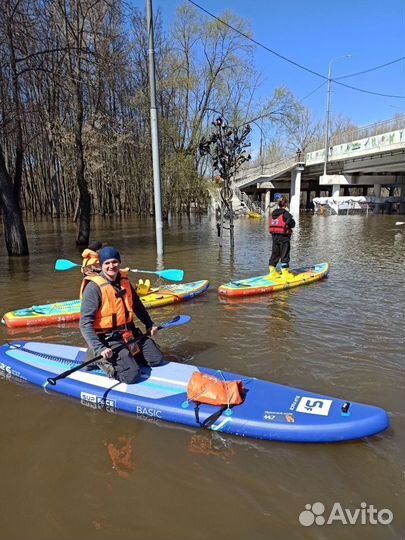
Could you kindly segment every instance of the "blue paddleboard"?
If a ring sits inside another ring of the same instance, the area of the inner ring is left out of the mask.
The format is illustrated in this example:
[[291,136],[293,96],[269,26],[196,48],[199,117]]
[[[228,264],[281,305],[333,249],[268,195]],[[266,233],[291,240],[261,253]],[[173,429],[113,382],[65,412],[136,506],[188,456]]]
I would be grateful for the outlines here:
[[208,418],[220,410],[218,406],[200,405],[197,422],[194,403],[187,400],[187,384],[193,373],[199,371],[229,380],[241,380],[246,390],[244,403],[221,412],[209,428],[216,431],[242,436],[281,441],[302,442],[334,442],[368,437],[384,430],[389,426],[389,418],[384,410],[374,406],[348,401],[274,383],[192,365],[169,362],[152,369],[144,367],[138,384],[127,385],[110,378],[100,371],[78,371],[61,380],[53,387],[46,381],[84,361],[86,349],[73,346],[21,341],[0,346],[0,376],[7,379],[32,383],[42,387],[47,392],[57,392],[76,398],[84,405],[95,408],[104,408],[111,411],[121,410],[138,415],[198,427]]

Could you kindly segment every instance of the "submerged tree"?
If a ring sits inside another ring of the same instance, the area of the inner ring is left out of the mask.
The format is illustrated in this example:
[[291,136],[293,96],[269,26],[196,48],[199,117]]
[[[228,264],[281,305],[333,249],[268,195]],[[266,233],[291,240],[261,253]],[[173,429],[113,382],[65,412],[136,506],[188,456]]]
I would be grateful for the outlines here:
[[[234,248],[234,233],[232,201],[233,195],[233,191],[231,184],[235,176],[241,165],[252,157],[244,150],[251,145],[246,141],[251,130],[249,124],[239,127],[232,127],[227,125],[223,118],[219,117],[212,123],[216,128],[209,139],[203,137],[199,146],[199,151],[201,156],[208,155],[211,157],[213,171],[217,173],[223,181],[223,186],[220,191],[221,199],[220,218],[218,232],[222,238],[224,228],[230,230],[230,238],[231,248]],[[225,225],[225,221],[229,221],[229,225]]]
[[3,141],[0,139],[0,205],[3,211],[5,243],[9,255],[28,255],[29,251],[20,202],[23,174],[25,141],[23,121],[24,117],[24,102],[21,82],[24,72],[18,65],[20,58],[28,53],[30,37],[25,34],[24,28],[29,25],[29,19],[28,6],[26,2],[17,3],[10,0],[6,0],[3,4],[3,9],[0,26],[0,50],[1,54],[0,79],[2,83],[0,121],[0,126],[4,134]]

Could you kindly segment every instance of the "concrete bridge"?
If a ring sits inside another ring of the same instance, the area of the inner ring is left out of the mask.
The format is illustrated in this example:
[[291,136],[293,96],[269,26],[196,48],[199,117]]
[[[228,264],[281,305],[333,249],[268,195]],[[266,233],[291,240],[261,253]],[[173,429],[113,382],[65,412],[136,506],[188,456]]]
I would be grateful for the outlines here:
[[327,160],[327,174],[323,175],[325,159],[325,148],[310,149],[275,163],[252,166],[241,171],[234,182],[234,186],[257,199],[262,199],[267,209],[272,200],[275,192],[289,193],[290,208],[293,213],[299,212],[304,193],[306,193],[306,203],[313,199],[311,195],[313,191],[315,196],[328,196],[349,195],[350,188],[360,188],[361,194],[381,197],[381,187],[390,188],[391,195],[395,192],[405,200],[405,116],[392,120],[360,128],[354,132],[346,132],[330,139]]

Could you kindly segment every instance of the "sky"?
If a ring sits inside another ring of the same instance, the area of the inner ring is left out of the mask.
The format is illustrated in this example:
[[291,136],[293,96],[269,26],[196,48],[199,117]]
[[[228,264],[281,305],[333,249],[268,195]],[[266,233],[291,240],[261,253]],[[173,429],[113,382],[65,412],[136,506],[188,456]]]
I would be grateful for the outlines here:
[[[224,11],[229,10],[247,21],[254,39],[265,46],[290,60],[326,77],[331,61],[331,76],[336,78],[374,68],[405,56],[405,0],[303,0],[194,0],[198,5],[220,18]],[[405,58],[384,68],[360,75],[343,79],[343,83],[369,91],[388,95],[403,96],[403,99],[378,96],[332,84],[330,107],[331,114],[341,114],[356,124],[362,126],[389,119],[398,114],[405,115]],[[320,120],[325,118],[327,87],[322,78],[306,71],[278,57],[260,46],[256,46],[255,55],[256,68],[262,73],[263,85],[260,91],[263,95],[271,95],[275,88],[284,85],[290,88],[296,97]],[[164,26],[168,29],[173,19],[177,6],[189,0],[153,0],[153,11],[160,9]],[[144,9],[146,0],[129,0],[129,4]]]

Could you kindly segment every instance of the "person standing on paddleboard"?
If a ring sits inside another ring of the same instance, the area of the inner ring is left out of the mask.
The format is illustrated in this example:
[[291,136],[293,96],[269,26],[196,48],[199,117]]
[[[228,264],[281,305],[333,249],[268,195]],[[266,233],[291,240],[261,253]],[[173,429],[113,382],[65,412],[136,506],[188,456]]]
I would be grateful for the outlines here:
[[[126,275],[125,271],[121,271],[121,256],[117,249],[108,245],[97,252],[101,268],[101,273],[85,276],[83,280],[80,293],[81,303],[80,330],[89,347],[88,355],[102,355],[104,359],[97,364],[111,377],[128,384],[135,383],[140,373],[139,362],[143,361],[150,367],[159,365],[163,359],[163,354],[155,342],[136,328],[134,321],[134,313],[145,326],[147,333],[152,336],[157,333],[158,328],[153,322],[131,283]],[[135,338],[137,343],[129,343],[126,347],[114,353],[113,349]]]
[[[286,280],[292,275],[289,271],[290,253],[290,239],[293,231],[292,230],[295,226],[295,221],[292,216],[287,210],[288,200],[283,197],[278,202],[278,207],[272,213],[270,217],[269,230],[272,236],[272,252],[269,261],[269,279],[282,278]],[[276,266],[280,260],[281,266],[281,274],[277,273]]]

